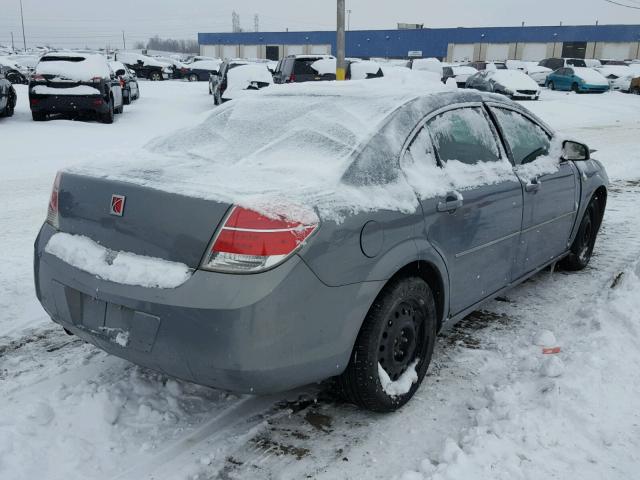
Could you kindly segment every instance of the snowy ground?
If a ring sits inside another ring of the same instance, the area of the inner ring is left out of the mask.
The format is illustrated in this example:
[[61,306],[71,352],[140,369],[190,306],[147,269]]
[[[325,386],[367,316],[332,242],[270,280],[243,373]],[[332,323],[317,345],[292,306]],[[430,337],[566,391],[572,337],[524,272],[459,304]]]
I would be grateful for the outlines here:
[[[589,143],[606,166],[613,180],[607,214],[591,267],[577,274],[543,272],[440,336],[430,373],[416,397],[400,413],[384,416],[369,414],[336,402],[325,387],[313,386],[273,397],[237,396],[172,380],[112,357],[65,334],[47,319],[33,294],[31,265],[33,241],[43,219],[54,172],[99,149],[120,156],[125,149],[140,146],[154,136],[199,122],[213,106],[204,83],[161,82],[142,84],[142,100],[126,108],[114,125],[58,120],[45,123],[31,123],[25,88],[18,86],[19,104],[14,119],[0,119],[0,266],[0,476],[3,480],[243,478],[396,479],[521,479],[538,478],[635,479],[640,468],[640,265],[640,215],[636,212],[640,189],[640,97],[616,93],[591,96],[545,91],[541,101],[525,104],[553,126]],[[561,347],[558,355],[542,355],[542,347]]]

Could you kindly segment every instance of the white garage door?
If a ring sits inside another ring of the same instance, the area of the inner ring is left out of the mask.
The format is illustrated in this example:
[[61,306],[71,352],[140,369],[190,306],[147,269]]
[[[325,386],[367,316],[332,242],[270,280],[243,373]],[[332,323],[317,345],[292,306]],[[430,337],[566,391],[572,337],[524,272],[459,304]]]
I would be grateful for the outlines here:
[[331,45],[310,45],[309,48],[309,53],[312,54],[317,54],[321,55],[326,54],[331,54]]
[[222,57],[226,59],[236,58],[239,56],[238,53],[238,46],[236,45],[224,45],[222,48]]
[[304,46],[302,45],[286,45],[285,48],[286,55],[300,55],[304,54]]
[[466,62],[474,60],[473,56],[474,52],[474,44],[456,44],[453,49],[452,62]]
[[259,57],[259,46],[257,45],[247,45],[243,46],[243,58],[254,59],[260,58]]
[[484,58],[488,61],[504,61],[508,59],[509,55],[509,43],[503,44],[485,44],[482,49]]
[[525,61],[539,61],[546,58],[547,54],[547,43],[525,43],[518,46],[519,53],[517,54],[522,57],[520,58]]
[[203,56],[214,57],[214,59],[217,55],[217,46],[215,45],[201,45],[200,48],[200,55]]
[[604,59],[620,60],[624,60],[628,58],[630,50],[629,43],[604,43],[602,46],[602,53],[601,57]]

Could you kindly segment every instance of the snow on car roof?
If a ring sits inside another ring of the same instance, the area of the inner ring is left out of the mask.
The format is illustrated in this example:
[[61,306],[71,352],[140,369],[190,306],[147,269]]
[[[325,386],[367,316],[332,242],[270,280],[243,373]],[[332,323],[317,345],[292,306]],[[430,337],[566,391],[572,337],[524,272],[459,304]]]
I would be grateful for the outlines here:
[[[315,82],[272,86],[219,107],[200,125],[150,142],[143,151],[126,155],[127,161],[93,161],[91,165],[77,167],[72,171],[185,195],[238,204],[267,213],[282,204],[317,208],[323,219],[339,219],[339,212],[364,210],[382,206],[398,209],[409,208],[407,198],[415,198],[405,181],[402,187],[405,195],[392,194],[384,187],[372,187],[376,193],[364,194],[361,188],[346,184],[341,180],[357,155],[397,110],[417,98],[451,90],[439,82],[424,82],[424,76],[413,76],[409,70],[405,78],[363,80],[342,82]],[[396,155],[400,152],[399,135],[385,141]]]
[[211,70],[218,71],[222,61],[213,60],[198,60],[190,63],[190,68],[195,69]]
[[516,70],[494,70],[487,73],[488,76],[508,86],[518,89],[526,89],[537,90],[538,86],[534,80],[522,71]]
[[84,54],[73,52],[52,52],[43,56],[36,67],[36,74],[57,76],[78,81],[89,81],[94,77],[109,78],[111,71],[105,57],[97,54]]
[[574,70],[575,74],[586,82],[588,83],[597,84],[608,85],[608,82],[604,76],[596,70],[588,67],[569,67]]

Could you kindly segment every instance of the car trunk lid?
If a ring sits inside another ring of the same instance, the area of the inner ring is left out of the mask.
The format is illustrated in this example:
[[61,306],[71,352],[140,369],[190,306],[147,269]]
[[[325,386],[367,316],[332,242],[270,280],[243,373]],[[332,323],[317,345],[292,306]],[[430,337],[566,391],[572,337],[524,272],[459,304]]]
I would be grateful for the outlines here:
[[68,173],[64,173],[61,179],[58,201],[60,230],[70,234],[86,236],[110,250],[121,251],[183,263],[192,268],[198,267],[215,231],[229,209],[229,204],[171,193],[129,183]]

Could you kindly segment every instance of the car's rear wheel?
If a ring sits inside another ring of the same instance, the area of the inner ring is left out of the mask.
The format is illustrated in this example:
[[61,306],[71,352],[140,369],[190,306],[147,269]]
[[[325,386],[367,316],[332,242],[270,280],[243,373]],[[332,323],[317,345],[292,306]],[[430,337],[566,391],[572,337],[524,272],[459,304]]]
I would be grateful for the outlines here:
[[553,81],[551,81],[547,83],[547,87],[551,90],[555,90],[555,85]]
[[115,112],[114,110],[113,99],[110,99],[108,104],[108,108],[107,112],[101,115],[100,118],[101,122],[107,124],[112,124],[114,121]]
[[570,253],[561,263],[561,267],[570,271],[577,271],[582,270],[587,267],[591,259],[597,236],[602,215],[598,201],[595,197],[589,204],[581,222],[575,239],[571,247]]
[[219,91],[215,91],[217,92],[214,92],[214,104],[217,105],[221,105],[222,101]]
[[[338,389],[346,400],[368,410],[379,412],[390,412],[398,409],[410,400],[420,385],[427,371],[432,355],[435,342],[437,325],[435,301],[429,285],[422,279],[414,277],[396,279],[388,284],[379,295],[367,315],[358,336],[347,369],[337,380]],[[383,368],[388,378],[393,384],[384,388],[379,368]],[[413,381],[409,386],[410,375],[414,375]],[[404,382],[405,388],[399,387]],[[414,374],[410,370],[416,370]]]
[[198,75],[193,73],[189,75],[188,80],[191,82],[197,82],[199,79]]
[[632,93],[636,95],[640,95],[640,86],[637,86],[632,89]]
[[47,114],[44,112],[32,112],[32,117],[33,121],[39,122],[44,121],[47,119]]
[[123,91],[123,104],[125,105],[129,105],[131,102],[131,94],[130,90],[125,90],[127,91]]
[[162,80],[162,76],[159,72],[155,71],[154,71],[150,73],[149,79],[152,81],[158,81]]
[[577,83],[573,83],[571,87],[571,90],[576,93],[580,93],[579,85]]
[[0,116],[7,117],[9,117],[13,116],[15,109],[16,102],[16,98],[15,94],[11,93],[10,92],[5,108],[1,113],[0,111]]

